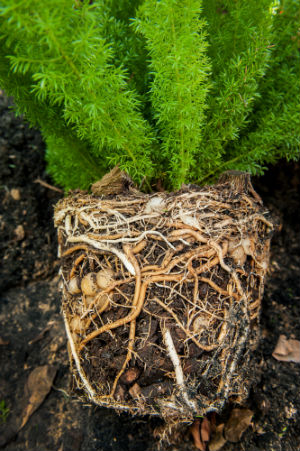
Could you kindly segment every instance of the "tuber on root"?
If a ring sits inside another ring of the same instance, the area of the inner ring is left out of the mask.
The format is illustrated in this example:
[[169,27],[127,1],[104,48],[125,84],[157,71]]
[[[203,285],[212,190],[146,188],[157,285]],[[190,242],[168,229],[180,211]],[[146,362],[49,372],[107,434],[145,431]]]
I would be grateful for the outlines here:
[[[137,413],[159,415],[171,421],[192,421],[194,416],[220,410],[229,397],[239,402],[247,396],[253,371],[250,367],[259,334],[259,316],[265,276],[268,264],[270,236],[273,226],[252,186],[248,174],[223,175],[220,184],[210,187],[186,187],[177,193],[146,195],[130,189],[124,194],[101,196],[76,194],[60,201],[55,209],[55,220],[59,238],[59,251],[62,261],[61,275],[64,281],[63,311],[71,352],[71,361],[76,364],[73,370],[79,389],[83,388],[94,403]],[[131,384],[124,375],[132,373],[136,375]]]

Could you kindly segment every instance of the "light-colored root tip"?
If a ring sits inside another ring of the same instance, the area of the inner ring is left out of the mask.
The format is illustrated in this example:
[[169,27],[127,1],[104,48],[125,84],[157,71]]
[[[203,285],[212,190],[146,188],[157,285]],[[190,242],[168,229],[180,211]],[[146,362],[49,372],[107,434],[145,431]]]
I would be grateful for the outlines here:
[[170,358],[174,367],[175,373],[176,383],[181,393],[183,399],[188,408],[192,410],[192,412],[197,412],[197,407],[196,402],[190,399],[187,388],[185,383],[184,378],[183,372],[179,357],[176,351],[172,337],[169,329],[163,326],[162,332],[167,351]]

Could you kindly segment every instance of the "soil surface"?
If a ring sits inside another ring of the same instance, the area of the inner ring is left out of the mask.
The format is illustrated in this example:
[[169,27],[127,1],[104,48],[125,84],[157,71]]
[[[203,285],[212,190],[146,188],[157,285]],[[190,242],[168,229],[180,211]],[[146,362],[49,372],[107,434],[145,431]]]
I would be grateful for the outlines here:
[[[65,332],[60,312],[60,301],[56,236],[52,221],[53,206],[62,195],[39,182],[53,183],[46,174],[44,160],[44,145],[40,135],[14,116],[10,108],[11,102],[0,93],[0,251],[1,255],[0,296],[0,448],[8,451],[97,451],[142,451],[158,449],[157,431],[163,424],[160,419],[147,417],[132,417],[126,413],[119,415],[110,409],[95,407],[82,402],[73,394]],[[299,321],[300,313],[300,201],[299,197],[300,173],[299,164],[282,162],[260,178],[252,180],[254,187],[262,197],[265,205],[281,225],[272,240],[271,263],[263,301],[261,324],[262,337],[257,353],[258,365],[255,369],[258,381],[243,406],[253,412],[252,422],[238,443],[226,442],[222,451],[295,451],[300,450],[300,364],[276,361],[272,356],[279,335],[300,339]],[[182,451],[196,449],[187,428],[172,445],[163,444],[161,449]],[[51,376],[49,385],[37,377],[32,384],[33,376],[44,365]],[[217,424],[227,421],[235,405],[227,405],[223,412],[216,417]]]

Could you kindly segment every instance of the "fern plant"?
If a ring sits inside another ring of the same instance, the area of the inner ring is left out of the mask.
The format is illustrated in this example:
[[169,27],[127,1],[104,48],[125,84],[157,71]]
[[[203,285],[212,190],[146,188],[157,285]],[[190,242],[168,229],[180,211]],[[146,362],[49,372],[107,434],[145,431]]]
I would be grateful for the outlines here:
[[299,159],[299,85],[298,81],[299,55],[298,0],[264,0],[260,2],[204,0],[97,0],[93,2],[74,0],[52,0],[44,4],[36,0],[0,0],[0,86],[15,99],[18,114],[22,114],[34,125],[40,128],[47,146],[46,156],[49,172],[55,181],[66,189],[87,188],[117,163],[145,188],[161,180],[167,189],[178,189],[183,182],[203,183],[213,179],[225,169],[238,169],[261,174],[268,163],[275,163],[279,158]]

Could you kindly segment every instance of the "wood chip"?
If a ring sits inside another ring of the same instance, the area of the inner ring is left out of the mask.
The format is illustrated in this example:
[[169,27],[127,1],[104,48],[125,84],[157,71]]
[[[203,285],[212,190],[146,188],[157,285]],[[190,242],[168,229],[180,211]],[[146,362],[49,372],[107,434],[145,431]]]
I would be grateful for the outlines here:
[[209,442],[211,433],[211,424],[207,417],[204,417],[202,421],[198,419],[195,420],[190,429],[190,433],[192,434],[194,442],[195,447],[201,451],[205,451],[206,449],[207,443]]

